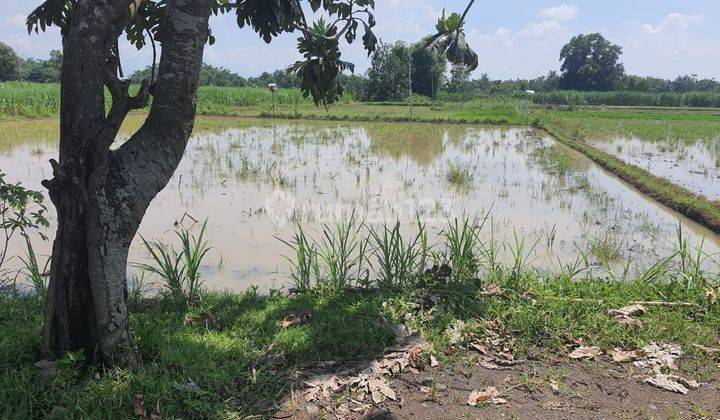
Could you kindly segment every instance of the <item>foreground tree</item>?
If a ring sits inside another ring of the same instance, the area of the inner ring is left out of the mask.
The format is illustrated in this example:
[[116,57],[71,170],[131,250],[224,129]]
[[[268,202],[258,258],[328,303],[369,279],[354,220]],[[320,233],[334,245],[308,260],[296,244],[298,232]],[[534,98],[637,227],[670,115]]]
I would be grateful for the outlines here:
[[[313,11],[322,10],[335,18],[332,25],[321,21],[309,26],[300,0],[172,0],[46,0],[28,18],[28,29],[38,31],[55,24],[61,31],[64,57],[61,74],[61,104],[59,161],[51,160],[54,178],[43,182],[57,211],[58,225],[53,251],[44,330],[44,350],[49,358],[59,357],[70,351],[84,350],[89,361],[101,360],[107,364],[134,365],[135,357],[128,322],[126,271],[129,247],[152,200],[166,185],[180,162],[193,127],[198,89],[205,45],[213,40],[208,24],[211,14],[235,12],[240,27],[249,26],[267,42],[282,32],[300,31],[299,48],[305,59],[293,65],[305,96],[312,96],[317,104],[332,103],[343,91],[336,78],[342,69],[352,69],[352,65],[341,60],[339,45],[341,38],[353,42],[360,27],[364,29],[363,44],[370,52],[375,48],[373,0],[307,0]],[[118,42],[123,33],[139,48],[157,40],[163,46],[158,71],[142,83],[137,96],[129,95],[129,81],[122,80]],[[140,129],[123,145],[111,149],[121,124],[130,110],[146,107],[152,95],[153,99],[148,116]],[[111,91],[112,105],[106,114],[104,91]]]
[[588,91],[592,90],[603,91],[611,90],[619,84],[624,75],[624,66],[618,62],[622,52],[622,47],[613,44],[598,33],[591,34],[581,34],[572,38],[570,42],[563,47],[560,54],[562,78],[562,87],[566,89]]

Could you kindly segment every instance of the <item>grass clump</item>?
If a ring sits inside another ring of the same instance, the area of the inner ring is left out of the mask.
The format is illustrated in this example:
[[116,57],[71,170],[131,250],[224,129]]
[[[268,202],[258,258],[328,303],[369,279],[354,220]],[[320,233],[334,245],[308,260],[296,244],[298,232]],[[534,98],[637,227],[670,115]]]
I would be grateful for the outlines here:
[[168,293],[173,302],[180,307],[190,307],[200,302],[203,283],[200,274],[200,269],[203,260],[211,249],[204,237],[208,221],[204,221],[197,236],[193,234],[187,229],[181,228],[175,232],[181,244],[180,252],[173,247],[161,242],[152,242],[141,238],[154,264],[138,264],[139,268],[159,278],[162,286]]
[[[97,370],[72,354],[58,363],[58,372],[48,379],[33,364],[42,358],[40,346],[44,307],[32,297],[0,297],[0,418],[55,417],[131,417],[134,396],[140,394],[150,404],[158,403],[165,418],[240,418],[253,415],[271,417],[292,393],[297,373],[324,361],[363,368],[393,344],[393,327],[401,323],[427,337],[438,352],[471,339],[485,337],[487,322],[492,322],[503,336],[512,337],[512,350],[517,358],[533,353],[567,352],[567,346],[579,340],[606,349],[639,347],[654,341],[678,343],[699,364],[704,360],[694,345],[717,346],[720,306],[709,291],[720,290],[720,276],[697,267],[698,258],[679,232],[677,253],[637,278],[617,283],[593,276],[588,267],[552,273],[536,271],[529,265],[534,246],[517,235],[513,243],[499,244],[482,234],[483,223],[464,219],[450,221],[434,245],[427,240],[424,226],[419,233],[404,233],[398,223],[371,228],[359,223],[331,224],[318,242],[300,231],[288,243],[290,247],[307,249],[291,258],[307,285],[301,294],[289,295],[276,290],[262,295],[254,287],[239,295],[199,290],[195,307],[180,306],[170,289],[152,297],[139,298],[130,316],[130,327],[142,362],[136,370]],[[622,325],[606,315],[608,311],[639,301],[680,302],[684,304],[648,306],[641,330]],[[197,237],[187,234],[190,255],[202,256],[207,248],[201,232]],[[306,322],[288,329],[281,325],[286,315],[299,312],[313,314]],[[353,278],[362,266],[370,268],[372,260],[377,277]],[[317,284],[309,281],[318,274],[343,280]],[[205,324],[186,321],[204,314],[214,322]],[[512,258],[503,264],[497,255],[504,248]],[[170,253],[172,265],[185,250]],[[191,381],[199,388],[191,391],[181,387]],[[179,263],[182,273],[192,272]],[[704,363],[711,371],[715,363]]]
[[454,163],[450,163],[447,168],[445,177],[447,182],[454,187],[462,189],[468,189],[472,187],[474,178],[472,167],[468,164]]

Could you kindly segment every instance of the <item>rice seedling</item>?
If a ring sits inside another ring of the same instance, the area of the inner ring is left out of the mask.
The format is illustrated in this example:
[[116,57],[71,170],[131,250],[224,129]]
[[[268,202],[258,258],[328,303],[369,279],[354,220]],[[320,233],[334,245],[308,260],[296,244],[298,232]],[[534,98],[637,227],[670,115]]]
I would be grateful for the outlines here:
[[447,182],[456,188],[465,189],[469,189],[472,185],[474,178],[470,165],[458,163],[452,163],[448,165],[445,177]]
[[596,236],[588,240],[589,251],[601,262],[606,264],[610,262],[620,260],[623,246],[621,241],[609,233],[607,233],[601,236]]

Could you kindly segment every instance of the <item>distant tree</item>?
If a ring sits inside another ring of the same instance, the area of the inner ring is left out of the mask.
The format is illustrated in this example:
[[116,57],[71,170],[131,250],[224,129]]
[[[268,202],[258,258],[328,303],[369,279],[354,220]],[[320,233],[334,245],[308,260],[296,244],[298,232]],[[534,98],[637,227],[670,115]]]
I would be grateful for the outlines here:
[[23,66],[23,59],[19,57],[11,47],[4,43],[0,42],[0,82],[11,81],[20,79]]
[[345,86],[345,91],[350,94],[352,98],[362,100],[365,96],[368,86],[368,80],[366,77],[358,75],[350,75],[343,73],[338,76],[338,81]]
[[407,97],[409,88],[408,79],[409,68],[410,48],[404,43],[400,42],[393,44],[384,43],[380,42],[374,54],[372,55],[371,66],[367,73],[368,79],[368,85],[364,100],[375,101],[398,101],[403,100]]
[[29,59],[26,63],[24,71],[26,80],[31,82],[40,83],[60,83],[60,75],[63,62],[63,52],[56,50],[52,50],[48,59],[44,60]]
[[561,78],[559,74],[555,71],[549,71],[546,76],[541,76],[528,82],[528,88],[540,92],[544,92],[556,90],[560,89],[561,82]]
[[224,87],[242,87],[247,84],[246,80],[238,74],[232,72],[228,69],[223,67],[217,67],[207,64],[203,64],[200,77],[200,84],[203,85],[219,86]]
[[416,44],[412,48],[411,54],[412,58],[412,89],[414,93],[434,98],[438,90],[443,85],[447,68],[447,62],[444,56],[433,50],[427,49],[420,45]]
[[300,87],[300,81],[295,74],[287,70],[276,70],[271,73],[267,72],[263,72],[260,76],[248,79],[248,83],[250,86],[261,87],[266,87],[271,83],[275,84],[284,89],[296,88]]
[[598,33],[582,34],[572,38],[570,42],[563,47],[560,54],[562,77],[562,87],[566,89],[590,91],[589,90],[605,91],[613,89],[622,78],[624,74],[624,66],[618,62],[622,52],[622,47],[611,43]]
[[450,74],[450,78],[446,84],[446,88],[449,92],[453,93],[457,93],[462,92],[468,89],[468,83],[470,79],[471,72],[467,66],[461,64],[459,65],[453,65]]

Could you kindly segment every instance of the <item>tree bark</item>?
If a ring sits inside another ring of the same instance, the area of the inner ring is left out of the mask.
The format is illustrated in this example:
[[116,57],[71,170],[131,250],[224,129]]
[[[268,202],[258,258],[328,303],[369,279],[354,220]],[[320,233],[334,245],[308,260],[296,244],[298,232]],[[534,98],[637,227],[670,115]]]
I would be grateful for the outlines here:
[[[161,36],[162,54],[152,108],[144,126],[115,152],[110,149],[121,124],[130,109],[142,106],[149,87],[144,85],[138,97],[132,98],[127,94],[128,84],[117,80],[111,50],[130,16],[129,1],[95,0],[80,3],[72,15],[70,31],[64,41],[64,59],[61,88],[61,131],[59,163],[53,162],[54,178],[44,183],[58,212],[58,228],[53,250],[44,332],[44,349],[47,357],[58,358],[70,351],[84,350],[89,361],[100,360],[107,364],[132,366],[136,362],[129,326],[126,271],[129,247],[152,200],[167,184],[182,158],[194,122],[197,91],[204,47],[208,36],[209,0],[169,0]],[[112,92],[113,102],[110,112],[105,116],[104,86]]]

